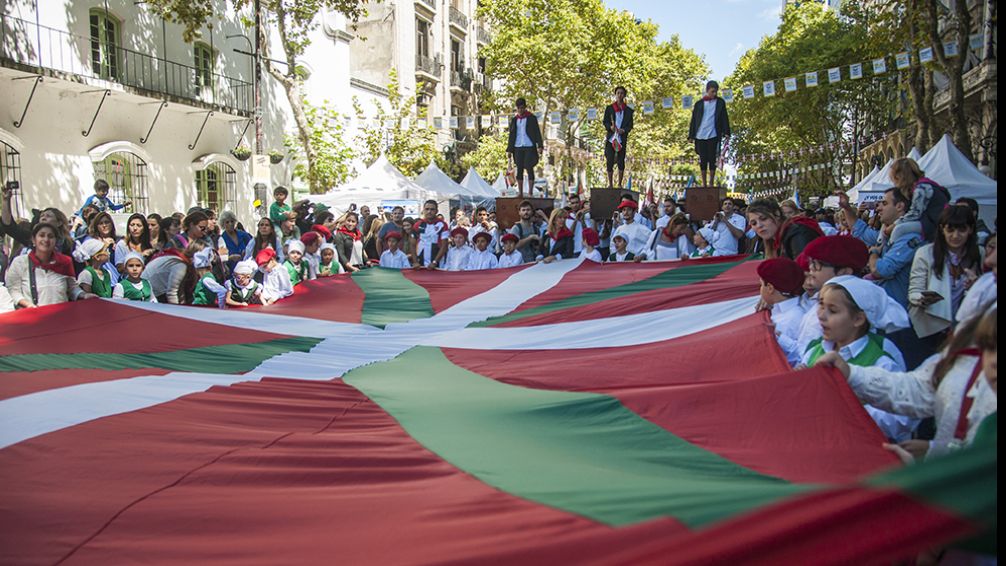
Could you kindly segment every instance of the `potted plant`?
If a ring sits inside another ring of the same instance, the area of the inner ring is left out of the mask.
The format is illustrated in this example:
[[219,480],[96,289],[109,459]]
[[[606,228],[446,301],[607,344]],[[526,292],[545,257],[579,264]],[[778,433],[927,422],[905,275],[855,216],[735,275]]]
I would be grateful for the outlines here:
[[272,164],[278,164],[282,162],[285,157],[285,153],[278,150],[271,150],[268,155]]
[[252,153],[251,148],[245,145],[241,145],[230,151],[232,152],[230,153],[237,159],[241,161],[246,161],[251,157]]

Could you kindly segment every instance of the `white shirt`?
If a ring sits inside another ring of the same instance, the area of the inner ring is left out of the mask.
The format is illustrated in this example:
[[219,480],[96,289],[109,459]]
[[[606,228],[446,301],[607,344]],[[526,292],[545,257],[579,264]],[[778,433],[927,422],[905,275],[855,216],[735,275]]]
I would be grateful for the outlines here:
[[703,140],[707,140],[717,137],[717,133],[715,125],[715,119],[717,99],[715,98],[707,101],[703,101],[704,106],[702,119],[696,133],[696,139]]
[[488,248],[484,251],[480,251],[476,248],[472,248],[468,255],[468,262],[465,270],[474,270],[495,269],[499,263],[497,257]]
[[441,267],[446,270],[453,271],[460,271],[465,270],[468,264],[468,260],[469,254],[472,249],[466,245],[459,248],[452,245],[448,250],[444,259],[443,265]]
[[669,224],[670,220],[673,215],[664,214],[664,215],[657,219],[655,223],[655,229],[660,230],[667,227]]
[[926,457],[942,455],[957,447],[959,443],[954,437],[964,395],[972,396],[973,404],[966,416],[967,424],[965,444],[972,440],[980,422],[987,416],[997,411],[997,395],[988,385],[984,375],[980,375],[970,389],[965,390],[978,358],[974,356],[960,355],[936,389],[933,383],[933,372],[942,355],[937,354],[924,361],[916,370],[909,372],[894,372],[878,367],[866,367],[852,366],[848,383],[860,400],[881,409],[902,415],[918,418],[936,417],[936,434],[930,445]]
[[496,223],[489,222],[490,227],[487,230],[481,223],[477,223],[468,229],[469,233],[469,241],[474,248],[474,237],[480,233],[488,233],[491,237],[491,239],[487,249],[496,251],[498,243],[498,232]]
[[[651,230],[645,226],[636,222],[628,224],[624,224],[616,228],[612,234],[612,241],[616,235],[621,235],[626,238],[627,246],[627,251],[632,252],[634,256],[639,256],[646,253],[646,245],[651,234]],[[610,251],[615,252],[614,243],[612,242]]]
[[662,229],[655,229],[651,234],[646,246],[647,261],[662,260],[673,260],[680,259],[689,255],[692,250],[687,237],[684,233],[669,245],[660,242],[660,236],[662,233]]
[[505,253],[501,254],[498,259],[498,267],[501,268],[515,267],[523,264],[523,258],[521,253],[519,250],[515,250],[509,254]]
[[385,251],[381,254],[380,261],[380,266],[382,267],[398,269],[407,269],[411,267],[408,257],[402,250],[395,250],[393,253],[390,249]]
[[599,249],[595,248],[589,252],[586,252],[586,250],[581,250],[580,255],[586,260],[602,263],[602,259]]
[[534,145],[528,136],[526,132],[527,118],[516,118],[515,122],[516,126],[515,147],[533,147]]
[[320,269],[321,258],[319,253],[305,253],[303,256],[303,260],[308,266],[308,280],[312,280],[317,279]]
[[797,351],[801,359],[809,344],[822,336],[822,329],[817,314],[820,293],[816,292],[809,296],[805,293],[801,296],[801,300],[806,307],[806,310],[802,318],[798,328],[797,339]]
[[806,304],[802,302],[800,297],[794,297],[773,305],[771,312],[771,318],[775,327],[776,339],[791,366],[796,366],[801,362],[803,351],[798,350],[797,344],[801,322],[806,311]]
[[[624,110],[614,112],[614,126],[621,130],[623,121],[624,114]],[[617,138],[620,143],[624,144],[624,139],[623,141],[619,133],[616,130],[608,139],[608,143]]]
[[262,294],[263,300],[278,300],[293,295],[294,291],[288,271],[283,265],[278,265],[264,276]]
[[963,324],[973,317],[983,315],[986,309],[993,303],[997,301],[997,281],[994,273],[988,272],[979,277],[967,292],[957,312],[956,317],[959,325]]
[[738,253],[738,238],[734,237],[728,228],[727,223],[742,231],[746,228],[747,222],[745,218],[737,213],[734,213],[723,221],[714,220],[707,222],[706,227],[715,230],[718,236],[715,242],[715,246],[720,255],[732,255]]

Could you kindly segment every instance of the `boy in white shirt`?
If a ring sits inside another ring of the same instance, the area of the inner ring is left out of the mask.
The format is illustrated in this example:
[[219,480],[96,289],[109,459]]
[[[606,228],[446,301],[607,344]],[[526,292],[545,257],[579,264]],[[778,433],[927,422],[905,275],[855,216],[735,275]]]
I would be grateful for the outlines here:
[[408,256],[402,251],[399,248],[402,236],[400,232],[394,231],[390,231],[385,235],[384,242],[385,248],[380,257],[379,265],[382,267],[396,269],[409,269],[411,266]]
[[498,267],[501,268],[515,267],[523,264],[523,255],[516,247],[519,240],[518,236],[512,233],[506,233],[500,239],[503,248],[503,252],[498,259]]
[[276,252],[271,248],[265,248],[256,255],[256,262],[260,269],[265,275],[262,292],[262,299],[263,305],[267,306],[279,300],[294,294],[293,286],[287,269],[279,264],[276,260]]
[[476,248],[469,251],[469,256],[467,270],[472,270],[495,269],[498,265],[498,260],[495,255],[489,248],[492,237],[488,232],[481,232],[474,235],[472,239]]
[[462,271],[467,267],[469,254],[471,249],[467,244],[468,232],[464,227],[456,227],[451,232],[451,246],[447,251],[445,258],[441,267],[446,270],[451,271]]
[[617,227],[612,235],[612,247],[611,252],[615,251],[613,239],[617,236],[621,236],[625,239],[626,245],[626,249],[635,257],[641,257],[645,259],[645,249],[651,233],[650,229],[636,221],[636,212],[639,206],[634,201],[626,199],[621,202],[618,207],[623,223]]
[[800,323],[805,312],[804,305],[799,297],[803,293],[804,271],[797,263],[787,258],[773,258],[761,262],[756,269],[761,281],[760,296],[765,305],[771,306],[771,317],[775,330],[775,336],[790,365],[795,366],[801,362],[802,353],[796,349]]
[[743,216],[735,212],[736,204],[732,198],[724,198],[721,204],[721,211],[717,212],[713,220],[709,221],[705,226],[717,232],[715,245],[719,255],[733,255],[738,253],[739,245],[739,239],[743,236],[748,223]]

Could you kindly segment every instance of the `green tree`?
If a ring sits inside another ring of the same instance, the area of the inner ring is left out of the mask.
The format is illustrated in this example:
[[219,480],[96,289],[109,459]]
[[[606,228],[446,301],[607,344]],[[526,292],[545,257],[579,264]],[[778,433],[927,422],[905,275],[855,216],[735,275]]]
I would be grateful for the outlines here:
[[[379,102],[374,102],[375,114],[370,123],[359,130],[358,140],[363,147],[362,157],[368,165],[376,161],[382,153],[386,154],[389,161],[407,176],[414,177],[423,171],[431,161],[439,157],[436,145],[436,136],[434,131],[426,121],[427,117],[425,109],[415,112],[418,93],[423,91],[421,85],[417,90],[417,94],[406,97],[402,96],[397,71],[393,69],[389,72],[388,97],[388,108]],[[366,113],[359,101],[354,97],[353,104],[358,118],[363,120]]]
[[[331,188],[318,183],[329,176],[326,172],[332,158],[319,153],[307,113],[308,105],[303,88],[303,79],[296,62],[310,44],[310,33],[319,25],[319,17],[324,9],[340,13],[354,23],[365,13],[363,6],[365,0],[231,0],[235,10],[239,12],[253,11],[255,6],[259,6],[259,14],[253,14],[248,23],[249,27],[256,17],[268,28],[272,28],[278,34],[281,53],[277,54],[285,64],[280,66],[273,62],[268,30],[262,30],[259,45],[263,67],[283,88],[290,104],[296,127],[296,135],[308,172],[306,176],[312,193],[319,193]],[[199,30],[214,17],[215,0],[147,0],[165,19],[184,25],[184,40],[191,41],[199,37]]]
[[284,143],[292,157],[294,177],[303,180],[311,187],[320,187],[324,190],[345,183],[351,172],[350,165],[356,154],[345,139],[346,116],[338,113],[327,100],[317,107],[305,99],[304,103],[305,117],[307,122],[309,143],[315,152],[315,160],[311,165],[305,157],[303,145],[298,137],[287,134]]
[[469,167],[474,167],[479,174],[491,183],[501,171],[506,171],[508,158],[506,152],[508,136],[506,131],[492,133],[484,133],[480,138],[476,149],[463,155],[460,160],[462,167],[466,172]]
[[[865,21],[868,15],[851,2],[842,17],[811,3],[787,6],[776,34],[764,37],[759,46],[743,55],[734,72],[724,83],[738,94],[732,107],[732,153],[744,174],[764,170],[789,170],[823,162],[828,166],[800,173],[794,180],[805,194],[825,194],[844,185],[845,165],[854,159],[853,138],[862,137],[864,131],[884,131],[892,107],[897,101],[889,95],[897,90],[897,73],[874,76],[864,68],[864,79],[850,80],[847,66],[852,63],[872,60],[877,54],[876,47],[871,41]],[[803,75],[805,71],[829,69],[841,67],[842,80],[831,85],[822,72],[817,87],[807,87]],[[787,155],[773,160],[760,160],[751,167],[745,163],[752,154],[769,152]],[[762,84],[764,80],[776,80],[778,94],[773,97],[761,96]],[[828,144],[825,154],[789,154],[805,147]],[[797,77],[798,90],[785,93],[782,80],[787,77]],[[745,85],[753,85],[758,95],[750,100],[738,95]]]

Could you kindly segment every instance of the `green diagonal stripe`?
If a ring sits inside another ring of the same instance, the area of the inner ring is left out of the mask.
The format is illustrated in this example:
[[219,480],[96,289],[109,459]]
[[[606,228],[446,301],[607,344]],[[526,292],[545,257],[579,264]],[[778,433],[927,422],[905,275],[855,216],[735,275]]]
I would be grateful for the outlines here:
[[632,412],[614,398],[600,394],[537,390],[504,384],[466,370],[451,363],[438,348],[416,347],[392,360],[359,368],[348,373],[343,379],[367,395],[394,417],[411,436],[458,468],[503,491],[611,525],[624,525],[669,515],[693,528],[814,488],[754,472],[681,439]]
[[221,345],[152,353],[84,353],[62,354],[30,354],[10,355],[0,358],[0,371],[33,371],[67,369],[95,369],[114,370],[138,368],[160,368],[177,371],[208,373],[240,373],[249,371],[271,357],[292,351],[307,352],[321,341],[316,338],[292,337],[254,343]]
[[422,287],[407,279],[400,270],[376,267],[362,270],[352,274],[353,281],[364,291],[365,296],[361,320],[364,324],[368,324],[382,328],[391,323],[431,317],[434,313],[428,292]]
[[469,326],[476,327],[492,326],[542,314],[585,305],[657,289],[670,288],[686,285],[714,277],[746,261],[746,259],[740,261],[687,266],[668,270],[646,279],[622,285],[576,295],[551,303],[474,323]]

